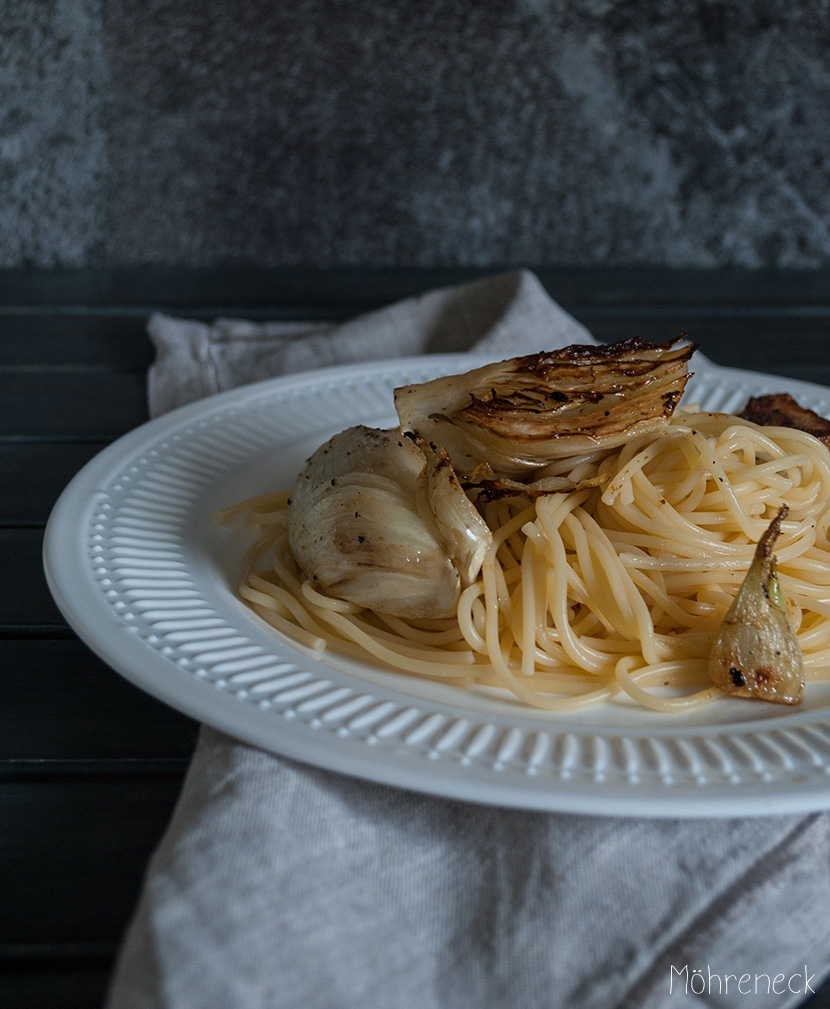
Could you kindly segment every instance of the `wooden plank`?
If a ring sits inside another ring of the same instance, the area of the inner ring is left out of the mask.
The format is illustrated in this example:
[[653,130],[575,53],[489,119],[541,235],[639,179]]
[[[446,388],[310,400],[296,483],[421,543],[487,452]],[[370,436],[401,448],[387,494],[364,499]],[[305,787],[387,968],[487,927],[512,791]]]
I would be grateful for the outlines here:
[[146,780],[114,779],[109,781],[0,783],[0,862],[4,874],[3,899],[0,903],[0,943],[8,946],[113,942],[119,940],[134,905],[146,862],[168,822],[180,788],[180,779],[164,777]]
[[66,624],[53,600],[46,584],[41,557],[43,533],[41,529],[15,528],[0,529],[0,555],[13,562],[0,565],[0,633],[7,633],[11,630],[18,631],[28,628],[38,631],[46,629],[66,629]]
[[535,272],[552,296],[567,307],[651,310],[674,306],[704,306],[708,308],[729,308],[743,313],[748,309],[789,312],[794,305],[826,310],[830,302],[829,270],[676,269],[660,267],[605,267],[550,269],[542,267]]
[[586,312],[580,318],[594,336],[605,342],[636,336],[657,343],[682,335],[699,344],[700,351],[716,363],[726,366],[793,376],[795,371],[809,380],[827,384],[830,371],[830,317],[795,314],[784,316],[701,314],[695,311],[675,311],[668,313],[629,314]]
[[[780,312],[771,315],[754,313],[750,306],[728,314],[706,311],[699,306],[658,310],[651,306],[625,311],[618,306],[610,308],[584,307],[576,309],[576,315],[601,340],[608,341],[634,335],[659,342],[684,332],[701,345],[705,352],[718,362],[740,367],[760,356],[773,362],[822,361],[830,338],[830,314],[805,311]],[[151,348],[144,332],[145,316],[100,317],[92,314],[73,316],[0,316],[0,364],[17,369],[43,367],[38,375],[48,381],[47,372],[70,368],[83,371],[144,371],[151,361]],[[99,376],[91,375],[86,380],[97,384]],[[283,314],[275,307],[274,317]],[[247,316],[258,314],[249,310]]]
[[[147,419],[144,373],[76,371],[12,371],[4,373],[0,385],[0,437],[35,439],[68,438],[106,440],[121,435]],[[791,321],[743,319],[706,319],[689,312],[663,318],[595,317],[584,313],[582,318],[598,338],[606,340],[637,334],[649,339],[661,340],[686,331],[701,344],[701,349],[719,363],[764,368],[807,377],[814,368],[816,381],[826,382],[827,352],[830,329],[813,319],[810,325]]]
[[135,687],[111,669],[78,640],[11,640],[0,641],[0,689],[3,699],[0,709],[0,776],[44,770],[45,763],[64,764],[74,773],[96,770],[94,763],[109,762],[106,770],[132,772],[127,762],[152,761],[155,767],[169,762],[171,772],[180,771],[191,755],[198,731],[198,724]]
[[93,313],[73,314],[43,314],[39,312],[0,314],[0,366],[41,366],[45,368],[69,367],[135,371],[146,369],[152,360],[152,348],[146,333],[147,314],[97,315]]
[[[324,269],[297,267],[174,268],[34,271],[26,270],[0,270],[0,304],[9,309],[31,306],[41,309],[74,306],[107,310],[138,306],[178,311],[214,307],[229,315],[239,308],[352,311],[383,305],[437,287],[468,282],[517,268],[509,263],[502,266],[417,268],[349,266]],[[830,271],[826,269],[804,270],[676,269],[657,267],[608,268],[537,267],[534,271],[555,298],[567,307],[701,304],[744,307],[751,304],[774,309],[795,304],[828,307]]]
[[34,371],[6,371],[0,379],[0,438],[110,440],[132,429],[147,419],[145,377],[143,373],[79,371]]
[[214,307],[229,315],[238,309],[287,308],[301,314],[308,310],[352,313],[381,305],[442,285],[467,282],[501,270],[470,268],[430,269],[395,269],[347,267],[328,269],[239,267],[235,268],[193,269],[185,268],[33,271],[19,270],[0,271],[0,304],[13,308],[25,306],[56,307],[74,306],[93,307],[162,306],[167,310],[178,311]]
[[74,475],[106,445],[107,441],[78,443],[44,442],[0,442],[0,470],[3,474],[3,492],[0,496],[0,525],[43,525],[59,495]]
[[0,968],[0,1005],[17,1009],[95,1009],[103,1004],[111,971],[111,957],[96,964],[80,963],[76,965],[49,961],[32,964],[27,959]]
[[[775,373],[785,378],[790,378],[802,381],[809,382],[824,386],[830,386],[830,364],[817,365],[813,364],[795,364],[788,366],[776,366]],[[784,385],[780,391],[786,391],[788,386]],[[763,368],[764,372],[772,369]]]

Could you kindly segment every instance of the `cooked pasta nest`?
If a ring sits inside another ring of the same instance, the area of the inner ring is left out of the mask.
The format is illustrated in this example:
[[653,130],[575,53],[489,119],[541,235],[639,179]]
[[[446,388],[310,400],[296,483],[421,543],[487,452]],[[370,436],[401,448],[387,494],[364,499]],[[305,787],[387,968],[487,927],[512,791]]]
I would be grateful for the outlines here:
[[552,711],[570,711],[603,702],[629,700],[660,711],[686,711],[722,696],[707,678],[706,665],[712,641],[748,569],[759,537],[782,505],[789,507],[776,549],[781,585],[802,652],[807,680],[827,677],[830,666],[830,451],[810,434],[784,427],[763,428],[728,414],[678,411],[662,430],[633,437],[620,447],[558,460],[547,472],[581,484],[580,489],[535,497],[509,496],[478,503],[493,538],[476,578],[461,591],[454,616],[423,620],[386,616],[318,590],[298,567],[288,543],[289,493],[268,495],[235,505],[217,516],[222,522],[242,513],[258,536],[246,555],[238,593],[257,615],[296,644],[319,652],[328,649],[397,671],[464,688],[479,686],[504,688],[529,706]]

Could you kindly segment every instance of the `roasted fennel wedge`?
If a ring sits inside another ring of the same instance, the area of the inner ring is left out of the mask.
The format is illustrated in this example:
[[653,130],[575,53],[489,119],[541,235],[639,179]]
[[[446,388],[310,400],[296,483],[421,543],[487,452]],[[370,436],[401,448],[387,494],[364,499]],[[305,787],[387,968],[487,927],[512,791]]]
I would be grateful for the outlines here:
[[395,389],[395,405],[402,427],[447,450],[459,475],[486,461],[494,477],[524,477],[552,461],[590,451],[617,447],[633,436],[656,430],[667,424],[689,379],[688,365],[695,345],[677,346],[682,337],[660,346],[634,339],[598,346],[571,346],[559,350],[509,359],[465,373]]
[[310,457],[295,484],[290,497],[289,539],[294,558],[315,587],[330,596],[398,617],[426,620],[453,615],[460,590],[460,577],[445,548],[441,532],[428,505],[423,475],[424,458],[415,446],[396,432],[356,426],[337,434]]

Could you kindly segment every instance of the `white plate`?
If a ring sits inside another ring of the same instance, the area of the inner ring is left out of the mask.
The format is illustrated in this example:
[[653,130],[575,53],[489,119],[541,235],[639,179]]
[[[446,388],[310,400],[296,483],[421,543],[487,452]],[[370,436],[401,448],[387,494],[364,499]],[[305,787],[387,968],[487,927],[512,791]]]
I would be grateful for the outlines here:
[[[769,814],[830,808],[830,686],[811,684],[799,711],[726,699],[687,716],[666,716],[617,702],[572,715],[543,715],[491,690],[471,691],[419,680],[335,657],[319,662],[276,636],[233,596],[242,538],[211,525],[212,511],[256,493],[289,487],[306,457],[334,432],[356,423],[387,427],[395,422],[392,388],[484,364],[483,359],[445,355],[337,368],[259,383],[192,404],[140,427],[103,451],[73,479],[55,507],[46,531],[44,557],[50,589],[69,623],[94,651],[125,677],[172,706],[251,744],[332,770],[448,797],[529,809],[644,816],[716,816]],[[750,394],[786,390],[819,412],[830,416],[830,389],[698,363],[685,398],[711,410],[737,410]]]

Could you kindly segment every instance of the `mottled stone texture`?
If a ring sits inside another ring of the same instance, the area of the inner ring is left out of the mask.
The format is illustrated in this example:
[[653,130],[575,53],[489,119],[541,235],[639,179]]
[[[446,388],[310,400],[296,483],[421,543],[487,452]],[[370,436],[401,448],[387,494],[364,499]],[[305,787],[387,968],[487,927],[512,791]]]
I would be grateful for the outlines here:
[[0,262],[209,265],[227,263],[338,265],[664,264],[675,266],[815,266],[830,262],[830,16],[827,0],[708,0],[420,0],[416,2],[305,0],[277,4],[269,0],[102,0],[19,0],[11,3],[13,33],[3,24],[2,92]]
[[0,266],[35,265],[83,265],[104,255],[105,244],[104,193],[106,170],[105,138],[101,113],[103,70],[101,23],[98,0],[0,0]]

